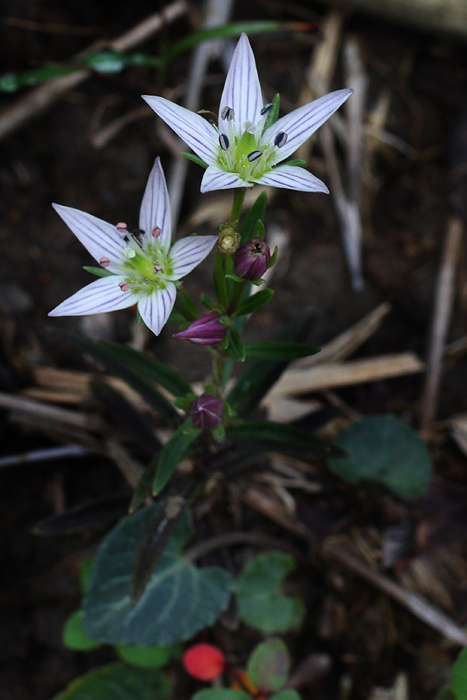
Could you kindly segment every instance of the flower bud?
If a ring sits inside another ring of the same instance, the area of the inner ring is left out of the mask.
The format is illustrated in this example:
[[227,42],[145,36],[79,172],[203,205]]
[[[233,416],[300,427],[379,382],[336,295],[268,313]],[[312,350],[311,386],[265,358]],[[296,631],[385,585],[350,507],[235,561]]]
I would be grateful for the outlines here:
[[218,313],[212,311],[203,315],[191,323],[185,330],[173,335],[172,337],[186,339],[195,344],[202,345],[213,345],[222,341],[227,331],[227,327],[220,322]]
[[236,252],[240,244],[241,236],[231,224],[225,224],[220,227],[218,241],[218,250],[224,254],[232,254]]
[[234,259],[235,271],[238,276],[253,281],[260,279],[267,269],[270,258],[270,249],[260,238],[256,237],[247,242],[239,247],[235,254]]
[[193,424],[197,428],[206,429],[211,429],[215,428],[221,424],[224,416],[224,407],[222,401],[218,399],[210,393],[206,392],[192,402],[189,410],[189,414]]
[[204,643],[199,643],[186,650],[183,656],[182,660],[184,668],[190,675],[199,680],[206,681],[210,681],[220,676],[224,670],[225,666],[225,657],[222,651],[216,647],[212,645]]

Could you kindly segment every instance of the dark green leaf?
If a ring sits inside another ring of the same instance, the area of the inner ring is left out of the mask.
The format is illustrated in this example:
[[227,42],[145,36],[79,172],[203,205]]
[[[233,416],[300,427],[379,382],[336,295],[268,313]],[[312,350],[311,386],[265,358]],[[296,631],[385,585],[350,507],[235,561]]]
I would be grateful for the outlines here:
[[65,623],[62,634],[62,640],[65,647],[75,651],[88,651],[96,648],[100,646],[100,642],[90,639],[86,634],[83,627],[82,610],[76,610],[68,617]]
[[290,361],[295,359],[309,356],[315,354],[320,351],[319,347],[300,343],[273,341],[269,342],[254,342],[245,344],[245,355],[247,360],[260,360],[280,362],[281,361]]
[[451,681],[452,690],[457,700],[467,700],[467,649],[463,649],[460,653],[453,667]]
[[241,243],[244,243],[250,240],[254,235],[253,233],[258,220],[263,221],[265,215],[267,202],[267,196],[265,192],[262,192],[258,197],[245,218],[240,231],[241,239]]
[[121,659],[130,664],[142,668],[159,668],[165,666],[174,656],[178,656],[181,650],[179,645],[163,646],[155,646],[147,648],[139,646],[134,646],[116,645],[115,650]]
[[199,165],[205,169],[208,167],[208,164],[203,161],[200,157],[192,153],[184,152],[182,152],[182,155],[189,160]]
[[253,651],[248,661],[247,668],[247,673],[249,678],[255,687],[264,692],[277,692],[284,686],[288,679],[290,668],[290,658],[288,650],[284,642],[276,637],[259,644]]
[[284,580],[295,568],[295,561],[290,555],[277,551],[272,551],[259,554],[246,565],[237,581],[236,590],[237,601],[240,618],[248,625],[266,634],[285,632],[300,625],[303,619],[305,611],[303,600],[296,596],[285,596],[282,590]]
[[290,425],[268,421],[254,421],[228,428],[225,435],[233,440],[239,449],[250,449],[254,446],[261,451],[272,451],[293,456],[335,456],[336,452],[332,446],[322,442],[305,431]]
[[139,544],[154,513],[161,505],[155,504],[127,516],[112,530],[99,547],[89,585],[83,601],[84,630],[91,638],[111,644],[136,645],[146,647],[158,645],[168,645],[191,638],[200,630],[213,624],[228,604],[233,583],[229,573],[224,569],[214,567],[198,568],[179,552],[187,541],[186,520],[181,521],[163,553],[139,602],[133,607],[130,598],[130,583]]
[[139,700],[164,700],[172,694],[168,679],[161,673],[154,670],[142,669],[123,663],[113,663],[91,671],[82,676],[77,678],[70,683],[66,690],[55,696],[53,700],[120,700],[124,699]]
[[244,362],[245,356],[244,345],[239,330],[235,325],[231,325],[228,329],[226,336],[223,342],[226,350],[231,359],[236,362]]
[[164,446],[159,456],[153,486],[153,496],[158,495],[168,482],[180,462],[187,454],[191,445],[202,431],[202,430],[194,427],[189,418],[176,430]]
[[265,305],[272,297],[275,292],[271,289],[263,289],[248,297],[238,305],[236,312],[236,317],[240,316],[250,314]]
[[390,414],[369,416],[352,424],[341,432],[335,440],[335,445],[341,448],[348,453],[347,457],[329,460],[329,466],[336,475],[348,482],[355,483],[365,480],[375,481],[382,484],[402,498],[415,498],[426,492],[432,476],[432,464],[430,455],[420,436],[411,428]]
[[206,688],[197,692],[192,698],[192,700],[252,700],[252,696],[244,691],[226,688]]

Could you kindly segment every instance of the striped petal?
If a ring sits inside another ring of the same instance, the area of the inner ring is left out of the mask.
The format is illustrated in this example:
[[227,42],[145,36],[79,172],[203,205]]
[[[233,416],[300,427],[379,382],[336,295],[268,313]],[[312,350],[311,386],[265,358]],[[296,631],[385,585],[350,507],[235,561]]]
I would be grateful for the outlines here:
[[138,310],[144,323],[155,335],[159,335],[162,329],[166,323],[169,317],[175,302],[176,294],[176,285],[169,281],[164,290],[159,289],[150,294],[141,298],[138,303]]
[[137,300],[130,290],[125,292],[121,290],[118,284],[124,281],[123,277],[116,275],[102,277],[91,283],[80,290],[59,305],[48,314],[50,316],[75,316],[95,314],[123,309],[135,304]]
[[274,163],[281,162],[297,150],[345,101],[353,93],[353,89],[343,89],[328,94],[295,110],[289,114],[279,119],[264,132],[261,142],[265,144],[273,142],[280,132],[287,134],[287,140],[283,147],[277,149]]
[[226,172],[216,165],[210,165],[206,170],[203,176],[200,189],[202,193],[215,190],[236,188],[241,187],[250,187],[253,185],[245,181],[238,175],[235,173]]
[[142,97],[148,104],[175,132],[184,141],[188,144],[197,155],[209,164],[215,162],[219,151],[218,136],[217,130],[205,119],[198,114],[158,96],[153,96],[143,95]]
[[54,208],[67,225],[95,260],[99,262],[102,257],[106,257],[111,261],[106,270],[112,272],[119,272],[125,259],[123,252],[125,245],[115,226],[89,214],[76,209],[53,203]]
[[157,226],[161,231],[158,240],[163,250],[167,252],[170,246],[171,238],[171,218],[169,197],[165,178],[160,161],[160,157],[157,157],[148,179],[140,210],[139,227],[149,235],[142,238],[143,245],[148,243],[151,239],[151,231]]
[[263,100],[254,55],[247,36],[244,32],[238,41],[226,79],[220,103],[218,124],[221,132],[223,123],[222,115],[224,108],[230,107],[234,114],[232,123],[239,127],[239,133],[243,132],[245,123],[250,122],[255,125],[260,117],[260,112],[263,106]]
[[171,278],[173,280],[179,280],[185,276],[204,260],[214,247],[218,240],[218,236],[189,236],[175,242],[171,250],[170,255],[173,271]]
[[327,186],[318,178],[301,167],[284,164],[277,167],[256,180],[257,184],[307,192],[318,192],[329,193]]

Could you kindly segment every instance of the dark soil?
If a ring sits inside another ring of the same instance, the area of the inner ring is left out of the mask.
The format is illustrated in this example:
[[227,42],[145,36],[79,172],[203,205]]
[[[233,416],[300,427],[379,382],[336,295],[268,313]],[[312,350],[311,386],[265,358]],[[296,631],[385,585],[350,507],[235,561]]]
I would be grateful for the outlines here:
[[[347,19],[344,35],[358,38],[369,83],[368,114],[387,86],[391,97],[386,129],[410,148],[409,154],[388,146],[378,152],[365,206],[364,291],[352,292],[332,197],[277,191],[267,212],[267,226],[278,222],[288,235],[289,257],[277,266],[274,298],[249,327],[249,338],[270,339],[305,306],[313,312],[308,341],[318,345],[330,340],[385,300],[393,307],[380,329],[358,352],[358,358],[411,349],[425,359],[435,285],[448,218],[459,200],[465,209],[464,171],[466,151],[466,48],[460,40],[422,32],[358,14]],[[53,325],[123,342],[134,339],[133,312],[122,311],[94,321],[73,318],[47,319],[48,311],[89,281],[89,257],[50,206],[53,201],[90,212],[108,221],[126,220],[136,225],[142,192],[156,154],[168,172],[172,157],[158,130],[155,115],[143,105],[140,94],[158,94],[174,86],[182,95],[190,54],[182,53],[163,75],[151,68],[130,68],[112,75],[95,75],[62,97],[41,114],[35,115],[0,143],[0,250],[0,391],[16,394],[30,384],[30,367],[40,365],[85,369],[90,366],[81,353],[51,341],[43,329]],[[74,536],[43,538],[32,534],[33,525],[51,514],[107,493],[130,493],[125,481],[110,459],[97,456],[6,467],[1,470],[2,506],[0,511],[1,569],[0,694],[3,700],[48,700],[79,674],[114,657],[110,648],[86,654],[67,651],[60,640],[64,619],[79,605],[78,568],[83,554],[99,540],[101,529]],[[399,672],[408,672],[411,699],[433,697],[445,680],[457,648],[442,643],[441,637],[356,577],[330,565],[315,569],[310,619],[301,639],[296,642],[298,664],[309,651],[328,652],[333,660],[332,678],[310,689],[308,697],[337,700],[340,680],[348,673],[353,680],[352,698],[366,699],[374,686],[390,687]],[[93,43],[115,38],[158,9],[153,2],[113,2],[110,16],[104,3],[12,0],[6,2],[0,42],[1,71],[19,72],[52,63],[66,63]],[[280,91],[284,109],[296,104],[316,35],[281,32],[251,38],[267,99]],[[336,392],[349,407],[363,414],[393,411],[417,428],[423,382],[422,376],[366,384]],[[323,20],[327,11],[322,4],[299,0],[294,3],[236,1],[232,19]],[[207,368],[203,353],[174,340],[168,328],[159,338],[149,337],[145,348],[192,380],[202,380]],[[7,456],[57,444],[44,429],[28,429],[9,412],[0,411],[2,453]],[[465,410],[466,363],[463,357],[452,363],[443,378],[437,418],[444,419]],[[435,454],[437,474],[465,488],[467,473],[465,455],[446,437]],[[464,251],[449,342],[467,334]],[[180,221],[183,230],[199,203],[200,169],[190,163]],[[182,18],[137,50],[152,53],[192,30],[187,18]],[[121,128],[102,149],[93,145],[97,129],[138,108],[142,115]],[[222,65],[213,61],[202,100],[205,108],[215,111],[223,81]],[[450,591],[455,604],[448,612],[461,625],[467,620],[465,593],[457,580]],[[212,289],[207,263],[187,279],[186,288],[195,294]],[[328,182],[320,142],[316,142],[314,172]],[[17,94],[0,94],[0,111],[29,94],[26,88]],[[348,623],[336,637],[338,611]],[[343,87],[339,68],[331,89]],[[197,229],[199,233],[213,233],[206,222]],[[323,630],[327,621],[333,630],[329,637]]]

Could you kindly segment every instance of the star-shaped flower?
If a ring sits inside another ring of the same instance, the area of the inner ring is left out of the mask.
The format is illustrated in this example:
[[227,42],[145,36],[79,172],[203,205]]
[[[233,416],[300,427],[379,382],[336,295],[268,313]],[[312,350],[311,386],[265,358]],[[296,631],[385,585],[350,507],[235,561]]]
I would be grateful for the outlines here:
[[342,89],[328,94],[297,109],[264,129],[271,105],[264,105],[254,55],[246,34],[241,34],[226,79],[220,103],[217,128],[200,115],[161,97],[144,95],[143,99],[192,149],[208,165],[201,183],[201,191],[247,187],[259,184],[301,191],[329,193],[323,182],[303,168],[282,162],[292,154],[333,114],[352,93],[352,89]]
[[171,248],[171,220],[169,200],[165,177],[158,157],[150,174],[141,205],[138,230],[133,234],[128,231],[126,224],[120,223],[115,226],[94,216],[73,208],[55,204],[54,208],[76,236],[107,274],[81,289],[50,312],[48,316],[69,316],[93,314],[126,308],[136,304],[142,320],[158,336],[167,321],[174,305],[177,292],[177,282],[203,261],[216,244],[217,236],[191,236],[178,240]]

